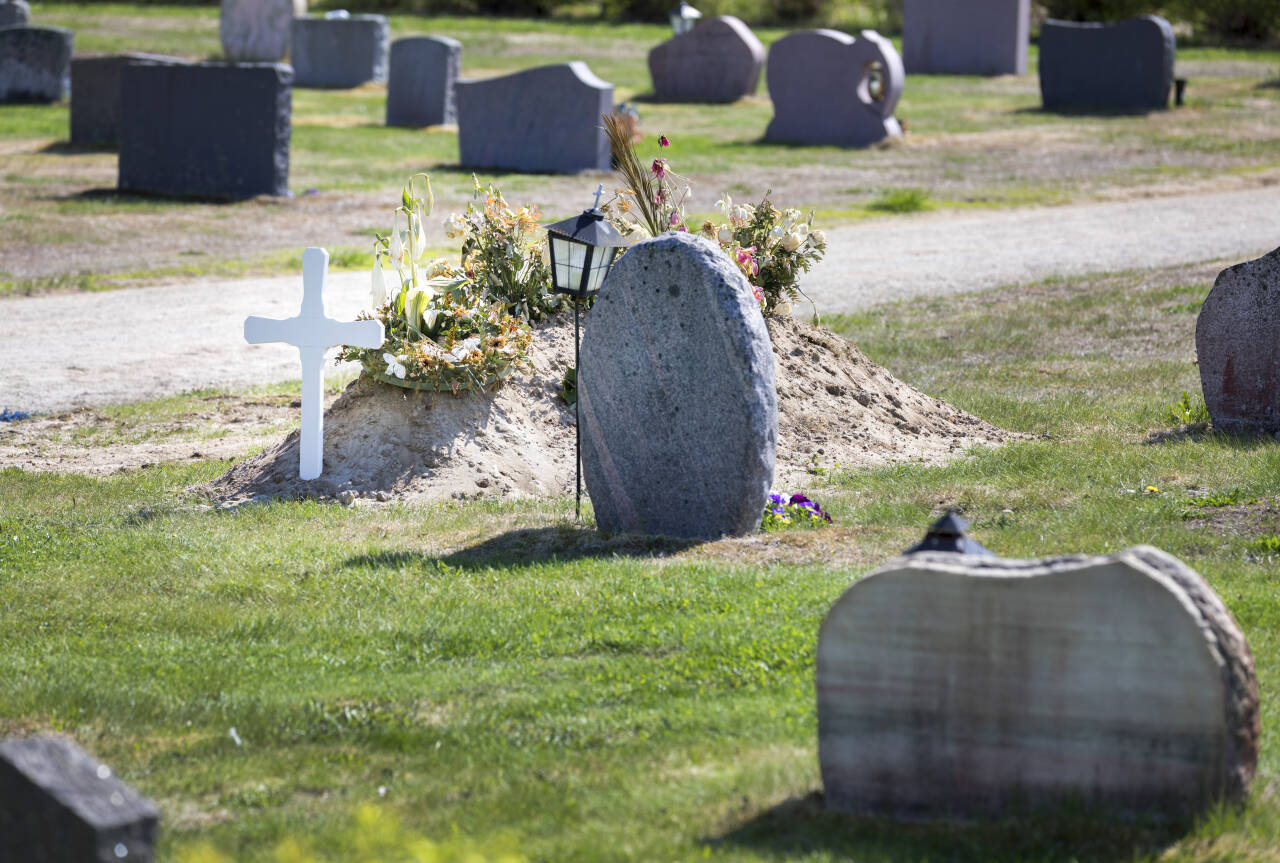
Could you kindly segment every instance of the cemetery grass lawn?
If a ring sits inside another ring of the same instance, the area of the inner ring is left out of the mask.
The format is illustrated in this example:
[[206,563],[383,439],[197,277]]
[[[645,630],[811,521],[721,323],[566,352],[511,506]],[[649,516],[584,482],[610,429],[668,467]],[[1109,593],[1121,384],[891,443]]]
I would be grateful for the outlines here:
[[[1217,436],[1169,419],[1167,406],[1198,385],[1190,354],[1195,315],[1216,265],[1058,280],[914,304],[889,305],[827,322],[910,383],[1032,438],[938,467],[909,465],[833,475],[812,490],[839,527],[693,545],[630,537],[602,538],[572,523],[572,500],[353,508],[304,501],[212,511],[182,491],[223,471],[220,460],[159,466],[102,479],[0,471],[0,735],[45,731],[68,733],[162,805],[161,860],[196,861],[201,847],[237,861],[268,861],[283,838],[293,836],[332,860],[350,860],[352,818],[364,804],[404,822],[392,845],[411,835],[515,849],[537,860],[1202,861],[1275,860],[1279,839],[1280,555],[1264,539],[1280,533],[1280,448],[1271,440]],[[812,662],[817,628],[828,606],[851,582],[919,538],[930,517],[946,504],[962,505],[982,543],[1007,556],[1112,551],[1146,541],[1180,556],[1208,579],[1233,611],[1252,645],[1260,680],[1263,726],[1260,772],[1249,805],[1188,824],[1112,821],[1072,809],[1042,820],[907,825],[824,814],[819,799]],[[183,416],[177,402],[131,408],[136,425]]]
[[[911,76],[898,112],[910,132],[900,144],[861,151],[765,144],[760,139],[772,113],[766,90],[732,105],[663,105],[648,101],[647,51],[668,32],[664,25],[609,25],[590,21],[391,16],[393,37],[442,31],[464,42],[463,75],[481,77],[579,57],[641,110],[645,155],[659,133],[672,138],[671,164],[696,182],[695,215],[709,214],[721,193],[753,201],[772,188],[775,202],[815,210],[822,226],[870,217],[893,218],[875,204],[898,190],[913,190],[935,208],[1012,207],[1250,185],[1280,181],[1280,88],[1262,86],[1280,64],[1278,51],[1189,48],[1179,51],[1179,74],[1191,77],[1187,108],[1144,116],[1058,116],[1041,113],[1032,50],[1032,75],[986,79],[945,76]],[[292,257],[314,243],[364,250],[371,230],[386,230],[387,213],[408,174],[431,171],[441,217],[464,206],[471,193],[471,172],[459,167],[455,130],[383,127],[385,86],[368,85],[348,91],[295,90],[290,185],[296,199],[220,205],[115,195],[115,155],[66,147],[68,106],[3,106],[0,127],[0,295],[127,286],[199,275],[218,277],[293,272]],[[41,7],[40,21],[75,29],[77,53],[140,50],[199,58],[218,55],[217,9],[208,7],[49,4]],[[512,201],[538,203],[550,220],[577,210],[594,178],[499,174],[495,179]],[[782,28],[761,28],[757,33],[766,44],[785,34]]]

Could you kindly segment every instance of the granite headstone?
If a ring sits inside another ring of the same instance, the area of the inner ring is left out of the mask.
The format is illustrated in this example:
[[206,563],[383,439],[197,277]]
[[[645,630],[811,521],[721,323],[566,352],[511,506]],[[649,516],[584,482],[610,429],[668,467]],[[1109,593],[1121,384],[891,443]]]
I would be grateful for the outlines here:
[[1147,15],[1111,24],[1066,22],[1050,19],[1043,23],[1039,40],[1039,71],[1043,108],[1048,111],[1087,111],[1142,112],[1167,108],[1174,74],[1176,42],[1170,22],[1157,16]]
[[756,92],[766,56],[763,45],[745,23],[733,16],[719,16],[703,19],[693,28],[654,47],[647,56],[655,97],[661,101],[700,102],[732,102]]
[[50,863],[149,863],[154,859],[153,848],[160,813],[156,806],[119,779],[112,771],[67,740],[50,736],[0,741],[0,856],[5,860]]
[[27,25],[30,21],[30,8],[26,0],[5,0],[0,3],[0,28]]
[[906,72],[912,74],[1020,75],[1026,73],[1030,23],[1030,0],[903,0],[902,11],[903,60]]
[[744,276],[714,242],[692,234],[672,232],[636,244],[613,266],[585,323],[579,377],[583,471],[599,529],[610,532],[624,531],[698,539],[743,535],[757,530],[774,475],[778,424],[777,398],[771,341],[759,307]]
[[239,62],[276,62],[284,60],[289,53],[291,24],[294,17],[306,15],[307,0],[221,0],[220,15],[220,39],[226,59]]
[[345,18],[301,17],[293,19],[291,34],[291,59],[295,74],[295,85],[302,87],[331,88],[352,88],[367,82],[386,82],[389,45],[389,20],[383,15],[351,15]]
[[122,71],[129,63],[144,61],[163,63],[182,63],[186,61],[171,57],[138,53],[120,55],[71,59],[70,144],[77,146],[114,149],[118,145],[122,108]]
[[439,36],[423,36],[398,39],[391,44],[387,94],[386,125],[419,127],[457,123],[455,88],[460,75],[462,46],[457,40]]
[[136,61],[126,66],[122,74],[122,102],[118,185],[121,190],[180,197],[241,199],[259,195],[287,196],[291,115],[291,68],[282,64],[164,64]]
[[70,85],[70,64],[74,43],[74,35],[69,29],[54,27],[12,26],[0,29],[0,103],[45,103],[57,101],[68,94]]
[[772,44],[768,55],[767,82],[775,113],[764,136],[768,141],[814,145],[865,146],[902,133],[894,114],[905,80],[901,58],[891,43],[874,31],[862,31],[859,39],[837,31],[821,29],[792,33]]
[[1279,248],[1258,259],[1230,267],[1219,274],[1199,313],[1196,329],[1196,350],[1204,398],[1214,427],[1226,431],[1280,434],[1280,252]]
[[901,556],[856,583],[835,603],[820,629],[816,660],[820,764],[827,806],[831,809],[907,817],[1000,816],[1069,801],[1124,812],[1189,813],[1244,796],[1256,769],[1260,733],[1257,683],[1250,648],[1227,608],[1201,577],[1174,557],[1153,547],[1141,546],[1108,556],[1010,560],[946,552],[924,552]]
[[505,76],[481,80],[459,80],[456,89],[460,159],[463,167],[534,172],[571,173],[590,170],[607,171],[610,167],[610,149],[601,118],[613,110],[613,85],[596,77],[582,61],[532,68]]

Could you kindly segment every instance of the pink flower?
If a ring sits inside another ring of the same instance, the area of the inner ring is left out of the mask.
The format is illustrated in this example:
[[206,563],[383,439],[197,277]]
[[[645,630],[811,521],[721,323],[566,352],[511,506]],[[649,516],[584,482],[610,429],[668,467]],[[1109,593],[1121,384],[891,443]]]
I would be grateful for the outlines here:
[[740,267],[744,272],[748,272],[753,276],[758,274],[759,270],[758,264],[753,254],[756,250],[755,246],[743,248],[738,250],[737,255],[737,261]]
[[764,302],[764,297],[763,292],[761,288],[756,286],[752,286],[753,290],[752,292],[754,298],[758,303],[763,304]]
[[655,159],[652,164],[651,170],[657,177],[661,178],[665,176],[667,159]]
[[660,136],[659,140],[659,144],[660,148],[664,148],[669,146],[669,140],[664,136]]
[[680,225],[677,229],[678,232],[688,232],[688,228],[684,225]]
[[679,223],[679,217],[678,213],[673,211],[669,216],[669,223],[672,227]]

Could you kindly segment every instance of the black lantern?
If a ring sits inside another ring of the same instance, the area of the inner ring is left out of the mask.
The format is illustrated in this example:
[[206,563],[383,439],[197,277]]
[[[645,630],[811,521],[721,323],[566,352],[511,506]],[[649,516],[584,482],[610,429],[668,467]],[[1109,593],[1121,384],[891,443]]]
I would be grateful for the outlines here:
[[908,554],[925,551],[940,551],[992,557],[997,556],[968,535],[969,523],[953,509],[949,509],[946,515],[940,518],[931,525],[922,541],[904,552]]
[[[629,242],[607,221],[598,206],[604,188],[600,184],[595,193],[595,204],[581,215],[547,226],[553,291],[573,297],[575,328],[575,371],[578,388],[582,380],[580,361],[580,311],[582,301],[598,293],[619,250]],[[582,481],[581,476],[581,436],[579,400],[575,398],[575,432],[576,513],[580,517]]]
[[668,17],[674,34],[678,36],[691,30],[702,17],[702,13],[684,0],[681,0],[680,5],[669,12]]

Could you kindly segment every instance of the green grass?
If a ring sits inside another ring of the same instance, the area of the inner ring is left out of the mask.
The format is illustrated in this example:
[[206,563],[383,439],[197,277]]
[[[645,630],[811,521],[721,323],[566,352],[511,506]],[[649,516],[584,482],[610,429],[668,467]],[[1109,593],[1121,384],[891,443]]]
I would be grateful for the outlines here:
[[[349,859],[353,818],[368,805],[404,826],[364,829],[404,845],[406,835],[516,849],[538,860],[1179,861],[1273,860],[1280,838],[1278,703],[1280,592],[1272,545],[1280,525],[1268,509],[1225,528],[1210,518],[1280,496],[1280,448],[1271,439],[1230,437],[1168,424],[1168,405],[1196,385],[1189,338],[1212,266],[1049,281],[971,296],[893,304],[833,321],[872,357],[923,389],[1033,438],[935,467],[909,465],[837,474],[813,493],[838,524],[826,530],[772,534],[783,554],[761,564],[757,546],[732,540],[701,546],[632,537],[604,538],[572,522],[572,500],[356,509],[303,501],[211,511],[183,490],[224,470],[224,462],[160,466],[101,479],[3,471],[0,480],[0,735],[48,730],[70,734],[163,806],[162,860],[269,861],[278,843],[298,838],[329,860]],[[1194,823],[1106,820],[1068,809],[1040,820],[900,824],[822,812],[815,752],[813,656],[818,626],[830,604],[852,581],[914,541],[943,505],[961,505],[983,544],[1006,556],[1108,551],[1151,542],[1185,559],[1213,584],[1249,636],[1262,688],[1263,738],[1257,793],[1244,809],[1215,812]],[[179,400],[120,409],[119,422],[172,422],[199,405]],[[1234,503],[1187,512],[1186,500],[1205,491]]]

